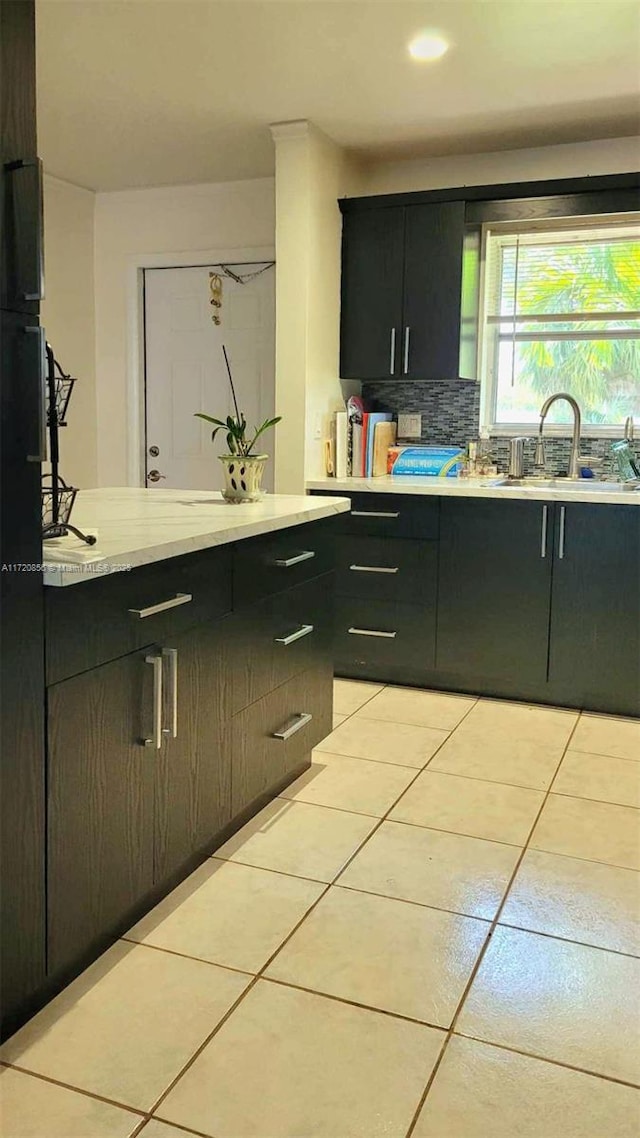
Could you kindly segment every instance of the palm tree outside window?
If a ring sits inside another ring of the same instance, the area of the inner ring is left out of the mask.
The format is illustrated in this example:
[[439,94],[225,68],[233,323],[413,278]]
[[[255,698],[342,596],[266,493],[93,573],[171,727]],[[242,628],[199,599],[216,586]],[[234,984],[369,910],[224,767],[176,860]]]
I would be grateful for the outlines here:
[[[640,215],[636,214],[617,221],[601,218],[487,227],[483,237],[482,393],[483,425],[498,433],[520,432],[537,424],[540,406],[548,395],[562,390],[573,395],[581,406],[586,433],[615,434],[630,414],[640,421]],[[568,407],[561,402],[553,406],[548,422],[560,428],[571,421]]]

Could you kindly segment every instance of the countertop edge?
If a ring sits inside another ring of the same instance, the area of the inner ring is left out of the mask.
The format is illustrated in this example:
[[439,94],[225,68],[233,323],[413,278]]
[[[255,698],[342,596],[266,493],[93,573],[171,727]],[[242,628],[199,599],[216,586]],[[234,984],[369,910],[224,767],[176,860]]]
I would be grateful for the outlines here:
[[[150,543],[148,547],[113,555],[106,554],[91,561],[76,563],[71,569],[69,562],[46,562],[46,552],[43,558],[43,584],[48,587],[67,587],[97,578],[101,578],[158,562],[272,533],[304,523],[318,521],[348,511],[350,507],[350,500],[337,494],[328,499],[306,497],[309,507],[302,505],[288,514],[246,520],[230,529],[196,534],[190,537],[183,536],[166,542]],[[300,495],[301,503],[305,499]]]
[[423,478],[382,476],[369,479],[339,479],[331,478],[308,480],[305,485],[307,490],[317,490],[350,493],[377,493],[453,497],[457,496],[511,500],[595,504],[640,506],[640,490],[625,491],[612,486],[611,491],[578,490],[564,490],[560,487],[513,486],[503,485],[478,484],[472,480],[452,478]]

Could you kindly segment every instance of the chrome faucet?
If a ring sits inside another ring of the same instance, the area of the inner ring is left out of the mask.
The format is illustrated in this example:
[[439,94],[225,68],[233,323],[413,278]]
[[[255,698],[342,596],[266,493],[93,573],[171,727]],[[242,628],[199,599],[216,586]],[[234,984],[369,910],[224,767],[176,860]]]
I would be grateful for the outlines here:
[[581,426],[581,413],[579,405],[571,395],[566,393],[558,393],[549,397],[541,407],[539,428],[535,451],[534,466],[538,469],[544,469],[545,461],[545,456],[543,436],[543,430],[545,419],[550,408],[556,401],[561,399],[567,401],[572,408],[574,419],[571,449],[569,464],[568,477],[572,479],[579,479],[579,471],[580,442]]

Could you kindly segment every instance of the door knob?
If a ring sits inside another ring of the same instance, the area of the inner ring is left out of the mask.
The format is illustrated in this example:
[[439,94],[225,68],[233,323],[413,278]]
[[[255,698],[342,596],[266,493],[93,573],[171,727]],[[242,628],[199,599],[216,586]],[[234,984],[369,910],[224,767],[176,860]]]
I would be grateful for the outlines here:
[[148,472],[147,476],[147,480],[154,483],[167,477],[156,469],[153,469]]

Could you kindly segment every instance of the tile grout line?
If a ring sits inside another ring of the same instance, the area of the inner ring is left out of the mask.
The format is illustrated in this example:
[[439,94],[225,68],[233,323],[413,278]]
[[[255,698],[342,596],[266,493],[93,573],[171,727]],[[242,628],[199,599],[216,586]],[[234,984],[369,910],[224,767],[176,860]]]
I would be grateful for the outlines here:
[[0,1067],[10,1070],[16,1070],[22,1073],[61,1088],[81,1095],[95,1101],[99,1101],[132,1114],[140,1118],[142,1123],[147,1121],[147,1113],[141,1108],[137,1108],[125,1103],[106,1097],[98,1092],[90,1091],[37,1071],[25,1067],[18,1063],[0,1059]]
[[558,762],[553,776],[529,831],[527,839],[523,846],[495,915],[491,923],[489,931],[467,982],[453,1017],[442,1049],[430,1074],[425,1088],[417,1107],[405,1138],[412,1138],[417,1123],[448,1047],[468,995],[477,976],[495,931],[498,926],[500,916],[528,848],[532,836],[551,792],[551,788],[580,720],[580,712],[577,717]]
[[640,1083],[635,1083],[610,1075],[606,1075],[599,1072],[567,1063],[532,1052],[513,1047],[460,1032],[456,1032],[452,1035],[457,1039],[469,1040],[502,1051],[518,1055],[565,1070],[570,1070],[597,1079],[634,1089],[640,1089]]

